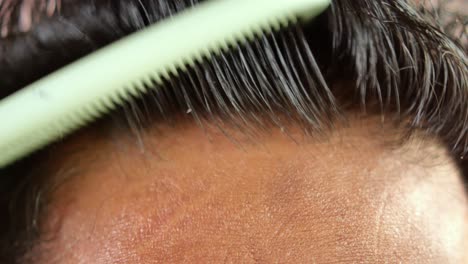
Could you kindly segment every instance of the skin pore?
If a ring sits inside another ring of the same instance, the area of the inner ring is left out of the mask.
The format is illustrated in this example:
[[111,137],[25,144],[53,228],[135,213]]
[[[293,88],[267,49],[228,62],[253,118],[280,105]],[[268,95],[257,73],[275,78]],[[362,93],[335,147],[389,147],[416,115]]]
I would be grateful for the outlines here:
[[51,193],[42,228],[42,240],[31,253],[38,263],[220,263],[270,263],[275,262],[306,263],[383,263],[464,263],[468,258],[465,254],[468,244],[468,205],[460,174],[443,146],[429,136],[416,135],[402,144],[395,143],[402,136],[399,129],[382,123],[379,117],[353,117],[345,124],[337,124],[334,131],[317,137],[306,135],[294,124],[282,129],[273,127],[253,140],[229,126],[222,127],[229,137],[208,122],[201,128],[189,118],[182,118],[171,125],[160,124],[144,130],[140,136],[143,145],[135,144],[136,137],[124,131],[107,133],[95,127],[84,130],[56,148],[50,158],[55,161],[48,171],[58,185]]

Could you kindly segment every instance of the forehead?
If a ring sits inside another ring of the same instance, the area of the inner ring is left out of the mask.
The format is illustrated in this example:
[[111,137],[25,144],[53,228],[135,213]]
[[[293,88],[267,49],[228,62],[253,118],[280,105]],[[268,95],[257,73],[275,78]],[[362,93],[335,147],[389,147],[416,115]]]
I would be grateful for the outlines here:
[[[272,262],[283,259],[296,262],[321,262],[332,261],[357,262],[368,259],[374,262],[405,259],[411,262],[421,259],[442,263],[460,260],[466,248],[466,202],[457,169],[438,142],[420,138],[399,148],[394,143],[400,132],[396,129],[382,127],[374,119],[370,124],[355,123],[348,129],[338,128],[332,135],[305,137],[295,127],[267,128],[264,136],[252,138],[215,131],[203,131],[192,124],[139,131],[106,134],[90,128],[61,146],[54,146],[54,154],[46,165],[53,184],[49,198],[51,202],[42,220],[44,235],[37,249],[45,260],[56,259],[63,263],[86,262],[119,262],[138,263],[152,261],[170,262],[194,260],[244,262]],[[453,146],[463,142],[466,131],[459,121],[466,119],[465,100],[438,100],[463,98],[463,71],[458,66],[457,59],[442,62],[434,58],[434,72],[444,72],[433,83],[455,82],[451,87],[421,87],[422,98],[409,97],[410,108],[418,110],[413,121],[419,128],[423,108],[428,110],[428,120],[438,120],[429,130],[436,131]],[[340,41],[352,43],[349,47],[339,46],[339,53],[352,54],[357,50],[357,58],[336,62],[336,69],[342,69],[344,65],[361,65],[361,59],[368,57],[372,66],[372,51],[381,49],[369,44],[368,38],[377,37],[372,26],[356,30],[363,35]],[[414,29],[403,31],[399,23],[381,23],[366,19],[370,26],[397,25],[386,29],[406,37],[402,47],[414,47],[412,39],[418,39],[428,51],[445,43],[447,39],[435,39],[413,33],[427,31]],[[378,80],[381,88],[392,82],[396,91],[406,94],[408,83],[426,83],[429,69],[415,64],[420,69],[398,81],[389,75]],[[40,4],[46,1],[22,1],[21,14],[15,17],[19,22],[12,30],[27,32],[32,13],[31,3]],[[374,73],[358,67],[358,74],[369,76],[386,72],[388,64],[379,62]],[[382,48],[383,62],[391,62],[394,46]],[[35,65],[35,56],[24,55],[32,59],[15,65]],[[426,103],[426,93],[444,91]],[[399,61],[393,68],[408,69],[405,61]],[[100,25],[101,17],[96,16],[90,25]],[[19,78],[7,71],[6,75],[16,82]],[[434,112],[432,105],[447,106]],[[377,39],[373,43],[387,43],[388,39]],[[51,63],[60,59],[52,52]],[[24,67],[18,66],[21,77],[25,73]],[[350,22],[358,12],[349,12]],[[96,35],[105,35],[113,30],[104,30]],[[336,36],[347,35],[340,31]],[[164,5],[168,1],[156,1]],[[349,79],[362,78],[353,75]],[[61,1],[48,1],[57,4]]]
[[[451,258],[461,258],[467,213],[466,202],[458,173],[442,147],[433,140],[418,138],[398,148],[391,144],[399,130],[383,129],[376,120],[352,120],[350,127],[338,127],[332,134],[322,138],[306,137],[299,128],[292,126],[282,129],[274,129],[254,140],[249,140],[232,130],[231,139],[217,129],[207,126],[204,130],[190,122],[172,126],[159,126],[142,135],[143,149],[135,141],[135,136],[122,136],[119,144],[95,136],[96,131],[89,131],[71,140],[56,154],[76,152],[73,161],[61,160],[53,171],[58,171],[57,180],[68,172],[75,173],[51,195],[52,201],[44,222],[46,233],[54,233],[54,239],[38,245],[42,252],[62,252],[61,260],[79,261],[100,259],[104,263],[132,263],[150,260],[166,262],[226,260],[236,262],[252,261],[257,258],[268,262],[276,260],[304,261],[312,259],[319,262],[353,259],[357,261],[367,259],[378,260],[431,258],[442,262]],[[447,224],[452,227],[443,231],[438,226]],[[431,155],[420,155],[420,150]],[[78,148],[89,144],[91,148]]]

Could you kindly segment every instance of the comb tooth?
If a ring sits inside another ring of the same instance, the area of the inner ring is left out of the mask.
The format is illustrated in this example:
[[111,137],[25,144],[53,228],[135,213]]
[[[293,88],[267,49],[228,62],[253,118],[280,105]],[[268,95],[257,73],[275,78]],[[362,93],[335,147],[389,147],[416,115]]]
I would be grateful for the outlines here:
[[188,71],[188,68],[194,68],[196,63],[194,59],[191,57],[190,57],[186,59],[185,61],[187,68]]
[[187,69],[187,64],[186,60],[183,60],[179,62],[177,68],[178,68],[180,72],[185,72],[189,69]]
[[202,62],[205,62],[211,58],[213,54],[211,50],[215,50],[214,49],[209,47],[205,49],[202,52]]
[[149,82],[149,77],[145,74],[139,81],[137,86],[135,87],[139,90],[140,94],[145,94],[147,91],[150,81]]
[[240,44],[243,45],[249,41],[248,32],[249,32],[251,31],[248,31],[241,33],[236,37],[237,40],[234,44],[233,42],[233,46],[236,46]]
[[203,56],[201,52],[194,55],[194,61],[197,63],[203,63]]
[[255,37],[256,38],[260,37],[266,32],[264,31],[268,32],[268,28],[265,26],[262,26],[258,27],[254,27],[252,30],[253,33]]
[[86,122],[86,121],[81,114],[78,114],[74,115],[70,115],[62,121],[67,127],[71,127],[72,125],[70,124],[74,124],[76,126],[81,126],[85,124]]
[[290,14],[289,16],[288,14],[288,19],[290,22],[291,23],[298,23],[299,21],[298,17],[292,14]]
[[179,74],[176,64],[172,65],[169,68],[169,73],[173,75],[174,77],[178,77],[179,75]]
[[69,123],[73,123],[80,124],[84,123],[82,109],[80,109],[73,114],[67,115],[69,116],[64,117],[62,122],[65,124]]
[[122,103],[122,99],[119,93],[114,93],[116,94],[111,94],[109,98],[110,98],[110,101],[111,99],[114,105],[121,105]]
[[97,111],[96,112],[98,115],[98,117],[101,116],[106,113],[109,112],[109,106],[108,108],[105,104],[104,105],[102,101],[98,101],[94,106],[95,107]]
[[130,93],[129,90],[132,89],[128,86],[124,89],[120,90],[120,97],[122,100],[122,102],[126,102],[130,97]]
[[51,137],[48,135],[58,133],[63,137],[68,133],[69,129],[71,129],[77,126],[79,122],[75,119],[77,118],[72,118],[70,114],[69,116],[61,120],[61,125],[55,124],[51,126],[51,130],[48,131],[48,133],[41,135],[44,137]]
[[134,96],[138,96],[140,94],[139,91],[138,86],[140,82],[141,81],[136,81],[129,85],[128,85],[126,89],[125,90],[125,95],[124,99],[129,99],[132,95]]
[[82,114],[79,114],[73,117],[73,115],[69,115],[71,116],[69,117],[72,121],[74,123],[78,126],[81,126],[85,124],[86,123],[86,119],[83,117],[86,115]]
[[83,120],[82,122],[75,122],[76,126],[77,125],[81,123],[82,126],[88,124],[92,121],[94,120],[93,116],[92,116],[88,114],[86,115],[82,115],[81,118]]
[[272,30],[277,31],[281,29],[284,21],[282,21],[278,19],[275,19],[273,20],[265,26],[265,29],[269,32],[274,31]]
[[227,46],[227,48],[228,52],[231,44],[232,46],[232,43],[236,42],[237,38],[238,40],[237,36],[233,35],[231,36],[229,36],[226,40]]
[[88,117],[89,121],[91,121],[100,116],[99,111],[96,111],[95,106],[97,105],[93,104],[91,105],[89,105],[84,109],[83,114]]
[[229,51],[231,51],[234,46],[238,43],[240,42],[242,37],[241,36],[243,35],[243,31],[242,33],[238,33],[234,35],[230,38],[229,37],[227,42],[228,44]]
[[251,30],[249,30],[245,32],[245,35],[248,40],[249,41],[253,41],[255,39],[255,35],[253,31]]
[[146,94],[150,88],[151,86],[151,81],[149,77],[149,75],[145,75],[144,78],[143,77],[141,81],[140,92],[142,94]]
[[[60,134],[60,138],[63,138],[63,131],[65,128],[67,123],[68,122],[64,120],[60,120],[60,124],[56,123],[52,124],[51,125],[49,130],[51,134],[59,133]],[[38,136],[40,137],[47,138],[47,136]]]
[[101,100],[97,102],[96,101],[95,107],[99,113],[99,114],[104,113],[109,109],[104,101],[105,100]]
[[160,73],[160,76],[163,78],[161,79],[168,80],[170,79],[170,75],[167,69],[163,69]]
[[145,83],[144,78],[146,77],[142,77],[142,78],[134,82],[131,86],[132,89],[130,91],[131,94],[135,96],[138,96],[145,92],[146,88],[145,87]]
[[106,97],[108,96],[104,97],[101,101],[102,103],[107,109],[112,110],[116,108],[116,104],[113,102],[112,97]]
[[228,52],[229,50],[229,45],[227,40],[223,40],[220,44],[220,51],[224,52]]
[[213,55],[218,56],[222,55],[223,51],[224,51],[220,44],[218,47],[213,47],[212,51]]
[[163,80],[162,80],[160,75],[157,73],[153,73],[151,77],[150,77],[152,85],[153,86],[159,86],[163,85]]
[[283,18],[279,20],[281,24],[285,27],[287,27],[292,23],[291,21],[288,17],[283,17]]

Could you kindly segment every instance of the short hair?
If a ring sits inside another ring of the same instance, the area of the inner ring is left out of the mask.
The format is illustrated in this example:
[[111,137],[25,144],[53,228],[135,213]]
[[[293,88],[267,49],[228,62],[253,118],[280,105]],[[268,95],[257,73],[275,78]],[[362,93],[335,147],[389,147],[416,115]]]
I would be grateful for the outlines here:
[[[460,158],[468,153],[468,79],[465,35],[455,37],[453,24],[458,16],[450,15],[441,25],[427,12],[422,12],[405,0],[335,0],[326,12],[307,25],[291,25],[279,32],[268,34],[242,46],[232,47],[232,51],[211,58],[178,76],[167,80],[163,86],[153,90],[143,99],[130,102],[121,110],[131,126],[143,126],[146,118],[149,123],[189,111],[199,121],[206,118],[220,122],[235,122],[238,126],[250,128],[267,121],[275,125],[293,121],[312,131],[332,129],[334,121],[341,118],[343,113],[354,108],[365,109],[368,113],[385,116],[401,125],[409,132],[424,131],[440,138],[447,146],[460,165],[466,166],[466,161]],[[62,3],[51,7],[37,0],[36,12],[24,12],[22,1],[0,1],[0,15],[2,39],[0,43],[0,99],[59,68],[127,35],[175,14],[200,2],[196,0],[83,0]],[[37,218],[40,207],[37,192],[44,181],[30,164],[37,161],[44,152],[40,152],[0,172],[0,209],[3,215],[9,216],[0,231],[2,254],[8,262],[12,262],[32,245],[23,242],[33,240],[37,232],[32,220]],[[288,121],[277,117],[278,111],[287,116]],[[149,114],[142,114],[143,105],[149,109]],[[35,23],[20,22],[24,20]]]

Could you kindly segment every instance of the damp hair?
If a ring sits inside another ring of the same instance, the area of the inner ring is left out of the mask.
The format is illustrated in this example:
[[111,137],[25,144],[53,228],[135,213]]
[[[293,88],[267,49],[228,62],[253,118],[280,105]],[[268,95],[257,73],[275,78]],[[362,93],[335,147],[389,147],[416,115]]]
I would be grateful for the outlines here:
[[[238,126],[254,130],[264,122],[279,126],[286,122],[296,122],[312,132],[333,129],[333,123],[347,111],[353,109],[384,116],[393,122],[399,123],[409,132],[422,130],[441,139],[462,168],[466,167],[465,155],[468,151],[468,88],[466,29],[464,16],[442,12],[443,4],[432,10],[418,8],[403,0],[335,0],[326,12],[307,25],[292,25],[278,32],[266,35],[242,46],[232,47],[231,51],[209,59],[177,77],[167,80],[163,86],[152,90],[144,99],[131,101],[111,116],[125,119],[131,129],[140,129],[147,123],[189,112],[198,122],[208,119],[218,122],[234,122]],[[7,1],[0,1],[0,98],[10,95],[24,86],[82,57],[127,35],[151,25],[199,2],[195,0],[91,0]],[[0,231],[0,262],[13,263],[31,247],[34,240],[38,236],[37,223],[43,202],[41,196],[47,181],[46,177],[39,177],[41,157],[48,150],[44,150],[0,172],[0,215],[7,215]],[[433,18],[446,13],[443,24]],[[280,111],[287,119],[277,116]]]

